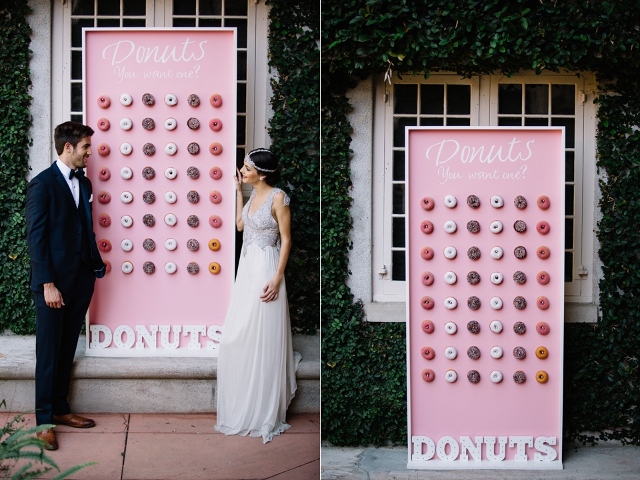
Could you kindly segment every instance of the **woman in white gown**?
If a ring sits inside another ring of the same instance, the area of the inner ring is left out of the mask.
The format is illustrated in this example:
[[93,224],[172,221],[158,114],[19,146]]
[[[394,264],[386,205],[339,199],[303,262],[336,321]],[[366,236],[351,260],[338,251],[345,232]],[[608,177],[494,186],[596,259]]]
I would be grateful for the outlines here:
[[[243,166],[236,177],[237,203],[236,222],[238,230],[243,232],[243,245],[235,283],[225,321],[219,351],[217,373],[217,431],[230,435],[237,434],[263,438],[264,444],[290,427],[286,422],[286,411],[296,391],[295,370],[292,347],[289,312],[284,276],[291,245],[289,199],[283,191],[272,186],[279,179],[277,158],[268,149],[255,149],[245,157]],[[253,190],[246,205],[242,206],[242,183],[252,184]]]

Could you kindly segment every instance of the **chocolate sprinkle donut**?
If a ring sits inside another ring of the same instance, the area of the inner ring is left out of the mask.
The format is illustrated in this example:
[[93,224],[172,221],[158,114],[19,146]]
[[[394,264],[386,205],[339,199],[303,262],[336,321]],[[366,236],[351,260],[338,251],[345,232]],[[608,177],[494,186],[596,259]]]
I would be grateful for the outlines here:
[[479,383],[480,379],[480,375],[478,371],[474,370],[470,370],[467,374],[467,379],[468,377],[469,382],[474,383]]
[[527,202],[524,196],[518,195],[514,200],[514,205],[519,209],[525,209],[527,206]]
[[187,242],[187,246],[188,250],[193,251],[197,251],[199,248],[199,242],[195,239],[189,239]]
[[145,214],[143,217],[143,224],[149,227],[153,227],[155,224],[155,217],[151,214]]
[[468,206],[474,209],[478,208],[480,205],[480,198],[475,195],[469,195],[467,199],[467,202]]
[[527,305],[525,298],[521,296],[518,296],[514,298],[513,303],[514,307],[519,310],[522,310],[526,308],[526,303]]
[[200,104],[200,100],[199,96],[195,94],[191,94],[187,99],[187,102],[190,106],[195,107],[199,106]]
[[476,310],[480,308],[481,304],[480,300],[477,296],[472,296],[468,298],[467,303],[468,307],[472,310]]
[[480,356],[480,351],[478,347],[476,346],[472,346],[468,348],[467,353],[467,354],[471,359],[476,360],[481,357]]
[[153,119],[148,117],[142,120],[142,127],[147,130],[153,130],[155,127],[155,123]]
[[149,166],[147,166],[143,168],[142,173],[143,178],[147,179],[148,180],[153,179],[155,176],[155,169]]
[[156,197],[153,191],[145,191],[143,194],[143,201],[148,204],[151,204],[155,202],[156,198]]
[[477,271],[472,271],[467,274],[467,280],[471,285],[475,285],[480,282],[480,276]]
[[151,251],[155,250],[156,245],[154,240],[150,238],[146,238],[143,242],[143,248],[147,251]]
[[195,262],[190,262],[187,266],[187,272],[190,274],[194,275],[198,273],[199,271],[199,265]]
[[190,129],[195,130],[199,128],[200,127],[200,123],[198,119],[194,117],[192,117],[188,119],[187,124]]
[[142,150],[145,155],[150,156],[154,155],[156,151],[156,150],[155,146],[151,143],[147,143],[143,146]]
[[472,220],[467,223],[467,230],[471,233],[478,233],[480,230],[480,225],[478,221]]
[[480,249],[475,246],[473,246],[468,249],[467,254],[470,259],[475,260],[479,259],[481,255]]
[[145,93],[142,97],[142,103],[147,106],[153,106],[155,103],[155,98],[152,94],[148,93]]
[[195,179],[199,178],[200,173],[198,168],[194,166],[190,166],[187,170],[187,176],[193,179]]
[[514,224],[514,230],[519,233],[522,233],[526,231],[527,227],[526,228],[526,223],[522,220],[517,220]]
[[522,259],[526,258],[527,254],[526,249],[524,246],[519,246],[514,249],[514,253],[515,257],[519,259]]
[[516,383],[521,384],[525,382],[526,380],[526,376],[524,372],[522,371],[516,371],[513,376],[513,378]]
[[198,143],[193,142],[189,144],[187,148],[188,152],[193,155],[198,154],[200,150]]
[[473,320],[473,321],[468,322],[467,327],[468,331],[473,334],[478,334],[480,331],[480,325],[478,321]]
[[523,347],[519,346],[518,346],[513,349],[513,354],[515,358],[520,359],[524,359],[526,356],[526,351]]
[[143,271],[148,274],[152,274],[155,273],[155,266],[153,262],[148,261],[143,264]]
[[191,227],[197,227],[199,224],[199,218],[195,215],[190,215],[187,219],[187,224]]
[[193,190],[192,190],[188,192],[187,196],[187,200],[191,203],[198,203],[200,199],[200,197],[197,191]]
[[523,322],[517,321],[519,322],[514,323],[513,328],[514,332],[519,335],[523,335],[526,331],[526,326]]
[[522,284],[526,283],[526,276],[524,272],[520,271],[516,271],[513,275],[513,279],[515,283]]

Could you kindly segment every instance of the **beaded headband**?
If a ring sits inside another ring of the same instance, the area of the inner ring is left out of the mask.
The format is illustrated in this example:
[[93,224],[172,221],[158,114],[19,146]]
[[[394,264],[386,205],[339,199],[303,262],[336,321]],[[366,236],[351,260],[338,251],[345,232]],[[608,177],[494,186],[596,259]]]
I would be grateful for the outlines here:
[[274,172],[278,170],[276,169],[268,169],[256,166],[256,165],[251,158],[250,155],[254,153],[261,152],[267,152],[271,153],[270,150],[266,149],[256,149],[246,155],[244,160],[254,168],[259,171],[266,172]]

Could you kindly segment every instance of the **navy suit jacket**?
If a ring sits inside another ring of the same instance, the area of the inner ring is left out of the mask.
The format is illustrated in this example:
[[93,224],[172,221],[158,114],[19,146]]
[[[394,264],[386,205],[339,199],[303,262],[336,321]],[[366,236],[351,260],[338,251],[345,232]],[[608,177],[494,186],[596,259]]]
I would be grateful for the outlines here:
[[[81,256],[82,246],[82,226],[80,214],[66,180],[55,163],[39,174],[28,183],[26,199],[26,215],[27,239],[31,269],[30,282],[32,291],[43,292],[43,283],[53,282],[59,291],[64,294],[72,289],[79,270],[88,267],[83,264]],[[105,273],[105,267],[98,250],[92,226],[91,206],[92,186],[88,178],[84,177],[79,179],[82,185],[80,199],[84,203],[87,214],[88,230],[87,235],[90,245],[92,268],[96,277],[101,278]]]

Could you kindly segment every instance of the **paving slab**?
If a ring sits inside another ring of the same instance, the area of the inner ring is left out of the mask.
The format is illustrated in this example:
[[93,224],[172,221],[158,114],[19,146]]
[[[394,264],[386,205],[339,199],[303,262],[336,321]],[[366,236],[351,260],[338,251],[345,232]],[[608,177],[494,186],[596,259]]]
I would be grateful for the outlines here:
[[269,480],[305,480],[320,479],[320,459],[309,463],[280,474],[270,477]]

